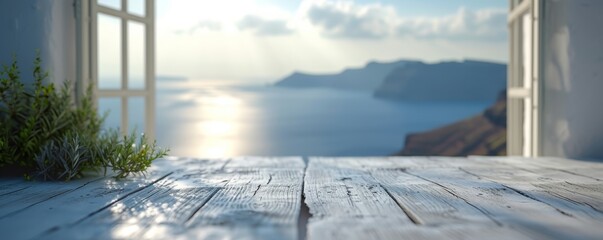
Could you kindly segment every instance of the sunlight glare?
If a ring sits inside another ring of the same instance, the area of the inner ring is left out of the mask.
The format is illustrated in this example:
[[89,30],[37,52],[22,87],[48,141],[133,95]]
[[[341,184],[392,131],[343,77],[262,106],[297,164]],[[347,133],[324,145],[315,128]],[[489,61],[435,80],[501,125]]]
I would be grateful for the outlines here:
[[202,131],[203,135],[207,137],[214,137],[227,136],[231,135],[236,132],[236,130],[233,122],[227,121],[208,121],[204,122],[200,122],[200,131]]
[[241,99],[226,95],[219,91],[211,92],[211,96],[202,100],[201,114],[205,119],[197,124],[197,131],[199,131],[203,140],[200,144],[201,152],[201,156],[210,157],[224,157],[234,155],[237,148],[236,140],[240,130],[239,120],[243,106]]

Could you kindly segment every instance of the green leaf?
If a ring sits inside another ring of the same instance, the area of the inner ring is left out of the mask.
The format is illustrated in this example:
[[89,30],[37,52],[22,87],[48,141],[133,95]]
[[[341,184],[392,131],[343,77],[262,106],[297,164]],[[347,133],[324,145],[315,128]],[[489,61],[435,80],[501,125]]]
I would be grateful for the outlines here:
[[138,137],[133,134],[121,137],[116,129],[101,130],[101,126],[107,114],[99,115],[93,101],[93,85],[89,87],[79,102],[75,102],[71,83],[67,80],[57,89],[55,85],[46,81],[48,74],[42,68],[41,59],[38,53],[34,61],[33,82],[30,86],[25,86],[21,81],[18,65],[15,56],[11,65],[3,65],[0,76],[0,169],[19,169],[28,178],[37,177],[47,180],[68,180],[83,176],[84,171],[106,172],[108,168],[116,172],[116,178],[126,177],[131,174],[145,171],[155,159],[165,156],[168,151],[156,147],[155,143],[149,145],[144,135]]

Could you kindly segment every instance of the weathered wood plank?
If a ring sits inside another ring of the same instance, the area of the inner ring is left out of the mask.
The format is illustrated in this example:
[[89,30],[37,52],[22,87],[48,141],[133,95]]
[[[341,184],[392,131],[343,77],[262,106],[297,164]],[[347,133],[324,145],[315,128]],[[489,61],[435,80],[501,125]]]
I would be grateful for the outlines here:
[[566,159],[551,157],[526,158],[522,157],[496,157],[476,156],[472,156],[468,158],[473,161],[484,162],[495,162],[520,168],[531,170],[538,172],[542,169],[551,169],[579,176],[587,177],[599,181],[603,181],[603,162],[595,162]]
[[166,161],[157,163],[154,168],[169,170],[170,174],[164,176],[147,185],[132,191],[120,198],[115,199],[85,216],[71,223],[58,226],[37,237],[51,239],[55,238],[68,239],[93,239],[138,238],[149,229],[159,224],[173,226],[178,230],[182,224],[217,191],[218,187],[225,184],[232,175],[223,173],[222,169],[227,162],[223,160],[199,160],[190,159],[181,161]]
[[20,183],[11,184],[9,188],[11,189],[7,193],[0,197],[0,220],[10,217],[19,212],[48,200],[55,198],[63,194],[68,193],[103,179],[105,177],[94,177],[96,178],[81,179],[69,182],[32,182],[24,181]]
[[10,178],[0,178],[0,197],[6,195],[8,195],[14,192],[20,191],[26,188],[30,187],[30,185],[25,185],[23,184],[24,182],[23,178],[19,177],[12,177]]
[[[398,205],[371,175],[366,171],[358,168],[363,168],[356,159],[347,158],[345,162],[338,163],[334,159],[322,158],[311,158],[306,173],[304,191],[305,201],[309,209],[310,215],[307,239],[341,239],[334,233],[341,233],[354,226],[364,225],[373,230],[368,232],[361,232],[352,236],[346,235],[347,239],[371,239],[370,233],[374,232],[386,236],[394,228],[390,226],[398,226],[413,225],[412,221]],[[383,227],[383,223],[388,223],[388,227]],[[346,167],[346,163],[351,164]]]
[[[510,158],[502,161],[509,161],[508,165],[504,167],[481,169],[465,168],[468,170],[481,174],[490,179],[496,181],[505,182],[506,184],[523,186],[526,191],[539,190],[544,191],[550,194],[577,204],[585,205],[599,213],[595,213],[598,217],[603,210],[603,182],[598,175],[603,174],[603,163],[584,162],[572,160],[566,160],[554,158],[545,158],[527,159],[536,164],[522,164],[526,159]],[[473,161],[481,157],[473,157]],[[577,172],[588,173],[593,174],[582,174]],[[534,190],[530,186],[537,187]],[[545,166],[545,162],[550,164]]]
[[347,218],[380,217],[387,218],[392,216],[398,218],[404,223],[412,223],[409,219],[398,205],[369,173],[360,170],[340,169],[318,169],[310,167],[306,173],[304,194],[306,198],[306,202],[313,218],[322,218],[343,217]]
[[[338,158],[320,158],[317,162],[311,161],[312,166],[321,169],[327,168],[346,169],[354,173],[342,173],[345,176],[370,174],[369,181],[375,181],[397,204],[404,213],[390,211],[387,217],[378,218],[364,217],[359,219],[351,218],[326,218],[314,224],[315,216],[311,220],[308,235],[310,239],[322,239],[327,237],[331,239],[397,239],[401,238],[418,239],[448,238],[457,239],[482,239],[494,235],[511,237],[515,239],[528,239],[526,235],[509,228],[500,226],[486,215],[477,209],[440,186],[433,183],[406,173],[407,169],[455,168],[455,162],[464,165],[474,165],[465,159],[453,158],[387,157],[389,158],[346,158],[344,162],[337,162]],[[408,216],[414,224],[402,223],[398,220],[394,220],[390,218],[403,217]],[[307,179],[312,179],[309,168],[307,175]],[[357,226],[349,229],[350,225]],[[328,174],[334,176],[339,176],[335,174]],[[310,206],[311,213],[313,208]]]
[[[57,197],[45,200],[40,202],[36,205],[21,211],[9,217],[0,219],[0,228],[12,229],[3,235],[11,239],[28,239],[41,234],[52,229],[58,229],[76,223],[92,213],[98,210],[116,203],[123,198],[132,194],[142,189],[163,178],[167,175],[174,172],[181,172],[180,167],[184,164],[192,164],[185,161],[156,160],[146,175],[138,175],[119,180],[107,177],[93,183],[88,184],[80,188]],[[198,161],[198,166],[204,166],[216,168],[223,165],[224,161],[215,162],[211,163],[206,161]],[[34,185],[42,189],[51,188],[56,184],[63,184],[52,182],[35,182]]]
[[144,238],[197,239],[298,239],[305,225],[298,228],[302,191],[311,214],[306,235],[308,239],[485,239],[601,239],[603,235],[603,186],[602,182],[603,164],[544,158],[528,159],[509,157],[505,158],[393,157],[356,158],[311,158],[307,171],[301,157],[277,158],[243,157],[234,159],[206,160],[172,158],[155,162],[149,174],[117,181],[111,178],[87,179],[64,183],[25,182],[21,180],[0,180],[0,214],[0,230],[2,238],[13,239],[45,238],[50,239]]
[[[386,157],[339,157],[335,158],[331,157],[312,157],[310,160],[312,167],[316,169],[344,169],[361,170],[365,169],[367,164],[373,166],[377,166],[381,168],[395,168],[397,167],[390,158]],[[409,158],[406,157],[402,158],[408,161],[413,161]]]
[[[282,237],[297,238],[296,224],[299,211],[304,166],[302,159],[283,161],[296,169],[287,169],[282,165],[270,165],[275,159],[247,158],[238,158],[224,161],[218,166],[214,164],[195,164],[194,160],[173,163],[179,167],[173,174],[150,186],[117,202],[74,224],[66,226],[42,237],[49,238],[59,237],[65,239],[128,238],[182,238],[187,239],[210,238],[229,238],[247,236],[244,238],[263,239],[278,233]],[[262,168],[256,169],[250,168],[254,161]],[[242,220],[249,217],[246,222]]]
[[[485,226],[478,224],[431,226],[404,225],[389,219],[376,219],[372,218],[362,219],[350,219],[338,218],[336,219],[328,219],[322,220],[320,224],[313,226],[308,233],[308,239],[352,240],[354,239],[371,240],[398,239],[464,239],[474,239],[478,240],[485,239],[511,239],[515,240],[528,239],[538,239],[529,237],[519,232],[506,228],[494,228],[489,225]],[[547,239],[542,236],[540,239]]]
[[359,170],[370,169],[398,169],[402,168],[423,169],[448,168],[456,168],[460,166],[472,166],[476,164],[475,162],[463,157],[400,157],[339,157],[335,158],[329,157],[313,157],[312,161],[315,167],[320,168],[361,169]]
[[545,203],[577,218],[587,218],[582,220],[599,221],[603,224],[603,183],[597,181],[589,178],[574,175],[554,170],[546,169],[540,169],[539,173],[515,168],[460,168],[464,171],[476,176],[500,183],[538,201]]
[[486,180],[458,169],[440,169],[436,171],[422,170],[408,170],[408,173],[439,185],[443,187],[449,192],[462,199],[502,226],[507,226],[536,238],[546,237],[551,239],[586,238],[595,239],[603,234],[596,226],[596,222],[588,222],[578,221],[575,217],[552,205],[529,196],[518,190],[493,181]]
[[424,225],[439,226],[449,224],[476,224],[489,225],[494,227],[498,227],[490,218],[471,205],[447,191],[441,186],[409,174],[404,170],[392,169],[371,169],[371,175],[377,179],[383,188],[385,188],[396,201],[405,211],[407,215],[411,216],[414,222],[420,225]]
[[293,164],[289,170],[281,166],[269,169],[269,164],[257,169],[247,168],[232,169],[234,176],[225,187],[219,190],[198,212],[187,225],[187,230],[182,236],[193,238],[246,239],[297,239],[298,235],[297,225],[300,211],[304,169],[298,164]]
[[540,166],[544,168],[555,169],[555,170],[579,176],[587,177],[597,181],[603,182],[603,162],[578,161],[580,160],[565,159],[550,157],[540,157],[542,158],[537,158],[531,163]]
[[[78,222],[47,233],[43,238],[82,239],[129,239],[138,238],[156,225],[163,225],[173,227],[172,232],[181,231],[183,224],[219,189],[215,187],[179,187],[177,181],[181,176],[169,176],[156,183],[98,211],[94,212]],[[154,236],[160,238],[169,236]]]
[[262,168],[273,168],[296,169],[304,169],[305,165],[304,161],[299,157],[239,157],[231,159],[225,167],[226,168],[255,168],[253,169]]

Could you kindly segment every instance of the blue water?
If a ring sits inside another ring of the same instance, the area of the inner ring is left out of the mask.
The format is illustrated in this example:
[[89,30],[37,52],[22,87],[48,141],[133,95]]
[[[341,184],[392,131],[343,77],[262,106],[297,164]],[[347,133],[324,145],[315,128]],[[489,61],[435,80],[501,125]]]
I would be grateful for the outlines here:
[[[208,83],[189,84],[185,82],[176,84],[159,84],[157,96],[157,140],[160,145],[170,147],[170,154],[179,156],[216,157],[251,155],[270,156],[376,156],[392,154],[403,147],[405,136],[410,133],[428,130],[477,114],[484,110],[491,103],[485,102],[427,103],[387,101],[373,98],[370,93],[356,92],[322,89],[298,89],[280,88],[264,85],[220,84]],[[131,118],[142,121],[141,114],[130,114]],[[132,106],[130,110],[143,108]]]

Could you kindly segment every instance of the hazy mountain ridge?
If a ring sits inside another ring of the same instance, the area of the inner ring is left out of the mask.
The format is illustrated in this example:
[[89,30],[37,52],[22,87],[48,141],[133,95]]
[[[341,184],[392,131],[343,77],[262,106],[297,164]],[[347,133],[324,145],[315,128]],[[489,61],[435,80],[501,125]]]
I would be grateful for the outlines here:
[[375,96],[383,98],[402,100],[436,100],[483,101],[492,101],[496,99],[496,94],[506,87],[506,65],[502,64],[479,61],[467,60],[460,62],[442,62],[433,64],[419,63],[412,63],[395,69],[385,78],[381,86],[375,92]]
[[386,63],[372,62],[360,69],[347,69],[337,74],[327,74],[323,75],[317,74],[294,73],[277,82],[275,85],[281,87],[310,88],[331,88],[349,90],[360,90],[373,92],[376,97],[397,100],[435,101],[440,100],[469,101],[493,101],[498,92],[506,87],[506,64],[472,60],[443,62],[430,64],[417,61],[401,60],[396,62]]
[[361,68],[346,69],[339,73],[333,74],[311,74],[296,72],[284,78],[276,83],[275,85],[281,87],[314,88],[330,88],[350,90],[356,90],[373,91],[379,88],[386,76],[395,69],[403,66],[408,63],[416,63],[417,61],[400,60],[400,61],[386,63],[374,62],[370,62]]

